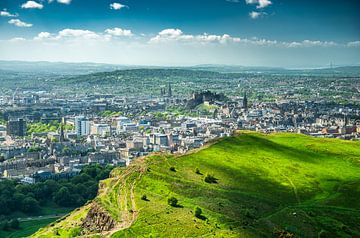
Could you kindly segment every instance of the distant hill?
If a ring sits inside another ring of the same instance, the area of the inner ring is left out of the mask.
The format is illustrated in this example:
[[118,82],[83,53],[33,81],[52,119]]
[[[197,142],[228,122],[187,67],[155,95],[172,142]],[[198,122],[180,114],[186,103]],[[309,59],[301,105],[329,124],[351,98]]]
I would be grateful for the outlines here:
[[242,66],[220,65],[200,65],[191,67],[190,68],[201,70],[213,71],[227,73],[245,73],[268,74],[285,74],[295,75],[299,74],[320,75],[347,76],[360,76],[360,66],[344,66],[329,68],[313,68],[305,69],[307,68],[301,69],[290,69],[278,67],[250,67]]
[[[125,169],[118,168],[113,171],[110,179],[102,181],[97,198],[83,207],[54,223],[38,231],[33,237],[136,237],[328,237],[360,237],[360,202],[360,143],[331,139],[320,139],[294,134],[275,134],[267,135],[249,132],[242,132],[236,136],[222,139],[204,149],[182,156],[159,154],[136,160],[132,165]],[[171,198],[172,206],[168,204],[171,197],[178,199],[177,205]],[[201,208],[202,214],[198,210],[195,218],[195,208]]]
[[75,63],[53,62],[41,61],[37,62],[25,61],[0,61],[0,70],[4,71],[15,72],[37,73],[42,74],[68,75],[87,74],[98,72],[102,72],[111,71],[122,69],[127,69],[131,67],[119,65],[104,64],[92,63]]
[[207,64],[183,67],[153,66],[123,65],[96,63],[89,62],[79,63],[56,62],[38,61],[0,61],[0,71],[20,72],[37,73],[68,75],[89,74],[103,72],[109,72],[119,70],[129,70],[150,69],[148,70],[157,69],[162,69],[171,71],[175,69],[184,70],[209,71],[223,73],[234,73],[279,74],[301,74],[306,73],[315,74],[330,74],[353,75],[360,76],[360,66],[345,66],[330,68],[306,69],[290,69],[279,67],[272,67],[228,65],[219,65]]

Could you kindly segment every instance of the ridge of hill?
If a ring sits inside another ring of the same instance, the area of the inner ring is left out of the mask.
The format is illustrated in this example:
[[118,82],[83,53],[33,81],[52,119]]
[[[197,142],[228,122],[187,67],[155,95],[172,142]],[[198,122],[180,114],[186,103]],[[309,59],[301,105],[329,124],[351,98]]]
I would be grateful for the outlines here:
[[[235,136],[221,139],[204,148],[185,155],[158,154],[138,159],[126,169],[118,168],[112,171],[112,177],[101,182],[98,195],[94,200],[63,218],[40,230],[31,237],[35,238],[60,237],[242,237],[360,237],[360,162],[360,143],[333,139],[318,139],[302,135],[285,133],[267,135],[251,132],[241,132]],[[176,198],[179,203],[169,205],[170,197]],[[203,213],[195,215],[195,208],[200,208]]]

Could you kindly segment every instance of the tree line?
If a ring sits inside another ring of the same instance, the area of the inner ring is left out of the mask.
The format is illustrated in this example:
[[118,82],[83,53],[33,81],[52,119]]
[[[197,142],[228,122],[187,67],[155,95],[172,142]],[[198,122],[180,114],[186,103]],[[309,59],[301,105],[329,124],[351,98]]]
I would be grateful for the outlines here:
[[21,212],[27,215],[34,215],[41,214],[42,207],[58,205],[60,207],[78,207],[84,205],[87,201],[92,199],[96,196],[98,188],[98,182],[109,177],[112,166],[88,165],[83,168],[80,174],[69,179],[49,180],[33,184],[24,184],[14,180],[5,180],[0,183],[0,222],[6,221],[13,217],[16,212]]

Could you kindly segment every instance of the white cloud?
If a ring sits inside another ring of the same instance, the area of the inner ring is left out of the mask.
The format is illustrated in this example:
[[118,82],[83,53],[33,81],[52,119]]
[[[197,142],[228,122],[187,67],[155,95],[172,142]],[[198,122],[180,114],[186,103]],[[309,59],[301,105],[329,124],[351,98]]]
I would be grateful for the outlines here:
[[34,36],[34,40],[42,40],[49,39],[51,38],[51,34],[48,32],[40,32],[35,38]]
[[198,35],[185,34],[179,29],[171,29],[173,28],[160,31],[156,36],[152,37],[149,41],[151,43],[178,42],[179,43],[216,43],[225,44],[229,43],[234,44],[251,45],[255,46],[268,47],[295,48],[323,47],[356,46],[360,45],[360,41],[357,41],[346,44],[342,44],[331,41],[318,41],[308,40],[289,42],[272,40],[264,39],[260,39],[255,37],[251,38],[246,38],[234,37],[227,34],[219,35],[209,34],[205,33]]
[[57,0],[57,2],[64,4],[70,4],[72,0]]
[[282,42],[282,46],[283,45],[289,48],[306,47],[328,47],[339,46],[341,45],[337,43],[332,41],[321,41],[303,40],[305,41],[297,42]]
[[12,19],[7,22],[10,24],[12,24],[18,27],[32,27],[32,24],[24,22],[20,21],[22,20],[16,19]]
[[59,31],[57,36],[55,37],[58,39],[70,39],[72,38],[90,40],[96,39],[100,39],[100,35],[94,32],[89,30],[75,29],[66,29]]
[[[71,0],[56,0],[57,2],[63,4],[67,4],[68,5],[73,1]],[[55,1],[55,0],[48,0],[49,3],[51,3]]]
[[272,4],[273,3],[269,0],[259,0],[258,2],[259,6],[258,4],[257,8],[264,8]]
[[249,13],[249,15],[252,19],[256,19],[260,17],[261,15],[261,13],[259,12],[253,11]]
[[257,4],[256,8],[261,9],[261,8],[265,8],[272,4],[273,3],[269,0],[245,0],[246,4]]
[[359,41],[355,41],[349,42],[347,44],[348,47],[360,47],[360,39]]
[[34,1],[28,1],[20,6],[22,7],[20,8],[31,9],[42,9],[43,7],[44,6],[40,3],[38,3]]
[[128,6],[126,5],[124,5],[120,3],[115,2],[110,4],[110,9],[117,10],[119,10],[123,8],[128,8]]
[[0,11],[0,16],[5,17],[16,17],[19,15],[17,13],[13,14],[8,11],[6,10],[8,9],[2,9],[4,10]]
[[21,42],[26,41],[26,39],[21,37],[16,37],[9,40],[11,42]]
[[204,33],[200,35],[193,35],[185,34],[179,29],[175,29],[169,28],[171,29],[165,29],[160,32],[154,37],[153,37],[148,41],[151,43],[172,42],[178,42],[199,43],[217,43],[237,42],[241,39],[239,38],[234,38],[227,34],[219,35],[210,34]]
[[[102,32],[96,32],[84,29],[64,29],[56,33],[41,32],[31,40],[58,44],[75,42],[82,43],[99,43],[99,44],[110,41],[114,43],[126,42],[145,46],[145,42],[156,45],[160,45],[164,43],[181,45],[191,45],[195,47],[199,45],[206,45],[210,44],[214,45],[218,44],[224,46],[229,45],[229,47],[242,46],[264,47],[283,48],[314,48],[337,47],[360,47],[360,41],[356,41],[345,43],[339,43],[332,41],[306,40],[289,42],[285,41],[279,41],[253,37],[254,38],[242,38],[225,34],[210,34],[206,33],[200,34],[186,34],[181,30],[177,28],[171,28],[160,31],[157,35],[150,37],[147,35],[139,35],[130,41],[123,37],[129,37],[134,35],[131,30],[119,28],[107,28]],[[8,23],[24,27],[29,27],[31,24],[24,23],[17,19],[12,19]]]
[[133,35],[131,31],[132,30],[123,29],[115,27],[115,28],[110,29],[106,29],[105,32],[108,34],[115,36],[131,36]]

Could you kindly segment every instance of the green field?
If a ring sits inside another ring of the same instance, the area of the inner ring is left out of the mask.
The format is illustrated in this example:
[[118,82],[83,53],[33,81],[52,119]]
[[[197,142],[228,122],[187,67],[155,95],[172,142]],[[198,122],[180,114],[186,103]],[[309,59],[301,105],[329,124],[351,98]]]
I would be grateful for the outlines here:
[[56,220],[56,218],[46,218],[42,219],[33,220],[25,221],[21,221],[20,224],[20,228],[17,230],[11,230],[7,232],[5,231],[0,231],[0,237],[5,238],[18,238],[27,237],[34,233],[35,232],[40,228],[47,225],[52,222]]
[[[97,198],[89,205],[72,213],[69,217],[39,231],[32,237],[70,237],[71,230],[78,229],[90,206],[97,204],[110,214],[119,224],[110,232],[104,233],[97,237],[255,237],[360,237],[360,143],[333,139],[318,139],[296,134],[273,134],[269,135],[247,132],[243,132],[237,136],[223,139],[207,148],[184,156],[162,155],[155,155],[138,160],[125,170],[121,169],[114,170],[112,178],[103,181]],[[171,196],[178,198],[180,206],[171,208],[166,201]],[[194,207],[201,207],[204,219],[194,218]],[[208,173],[217,178],[217,183],[207,183],[203,180]],[[143,195],[147,197],[147,201],[140,199]],[[195,172],[197,167],[201,174]],[[173,166],[176,171],[170,171]]]

